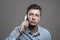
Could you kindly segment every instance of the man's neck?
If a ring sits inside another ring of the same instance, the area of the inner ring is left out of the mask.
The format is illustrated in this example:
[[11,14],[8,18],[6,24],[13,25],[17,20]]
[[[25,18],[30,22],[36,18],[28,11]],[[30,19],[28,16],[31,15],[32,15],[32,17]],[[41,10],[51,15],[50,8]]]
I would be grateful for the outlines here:
[[38,32],[38,28],[37,25],[32,26],[34,25],[29,25],[29,27],[28,27],[32,34],[33,34],[37,32]]

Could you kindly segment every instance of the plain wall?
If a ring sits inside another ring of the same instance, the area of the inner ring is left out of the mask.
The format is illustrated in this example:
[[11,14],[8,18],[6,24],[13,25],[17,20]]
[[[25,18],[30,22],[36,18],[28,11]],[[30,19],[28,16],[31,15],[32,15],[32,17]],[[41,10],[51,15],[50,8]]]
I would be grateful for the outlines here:
[[16,26],[20,25],[23,20],[26,13],[26,10],[28,6],[35,3],[36,4],[40,5],[42,8],[42,15],[40,23],[39,21],[39,25],[40,25],[45,28],[49,30],[51,32],[52,40],[60,40],[60,0],[1,0],[0,3],[1,4],[0,7],[0,12],[1,10],[0,15],[0,40],[4,40],[7,36],[8,37],[11,32]]

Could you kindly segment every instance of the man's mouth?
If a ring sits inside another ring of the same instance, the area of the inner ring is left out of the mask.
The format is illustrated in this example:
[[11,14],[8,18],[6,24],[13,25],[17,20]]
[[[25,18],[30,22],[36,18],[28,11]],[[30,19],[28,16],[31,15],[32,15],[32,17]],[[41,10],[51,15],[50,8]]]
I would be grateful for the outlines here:
[[33,23],[37,23],[35,22],[30,22]]

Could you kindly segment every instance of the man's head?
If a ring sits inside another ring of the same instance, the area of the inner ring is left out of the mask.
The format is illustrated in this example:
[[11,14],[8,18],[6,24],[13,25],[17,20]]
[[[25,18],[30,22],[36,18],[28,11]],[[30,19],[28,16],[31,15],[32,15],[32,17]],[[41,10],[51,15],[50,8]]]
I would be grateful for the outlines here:
[[41,14],[41,7],[40,6],[36,4],[34,4],[30,5],[27,9],[27,13],[26,13],[28,17],[28,22],[29,20],[30,25],[37,25],[40,20]]

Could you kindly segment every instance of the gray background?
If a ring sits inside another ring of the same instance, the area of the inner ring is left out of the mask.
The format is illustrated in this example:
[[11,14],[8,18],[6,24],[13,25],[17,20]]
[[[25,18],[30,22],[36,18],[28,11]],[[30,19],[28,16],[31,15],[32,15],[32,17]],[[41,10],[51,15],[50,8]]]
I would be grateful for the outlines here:
[[34,4],[35,3],[41,6],[42,8],[42,13],[41,22],[39,22],[39,24],[50,31],[52,36],[52,40],[60,40],[60,30],[59,32],[60,28],[60,0],[0,0],[0,40],[4,40],[16,26],[20,25],[24,18],[26,11],[26,9],[30,4]]

